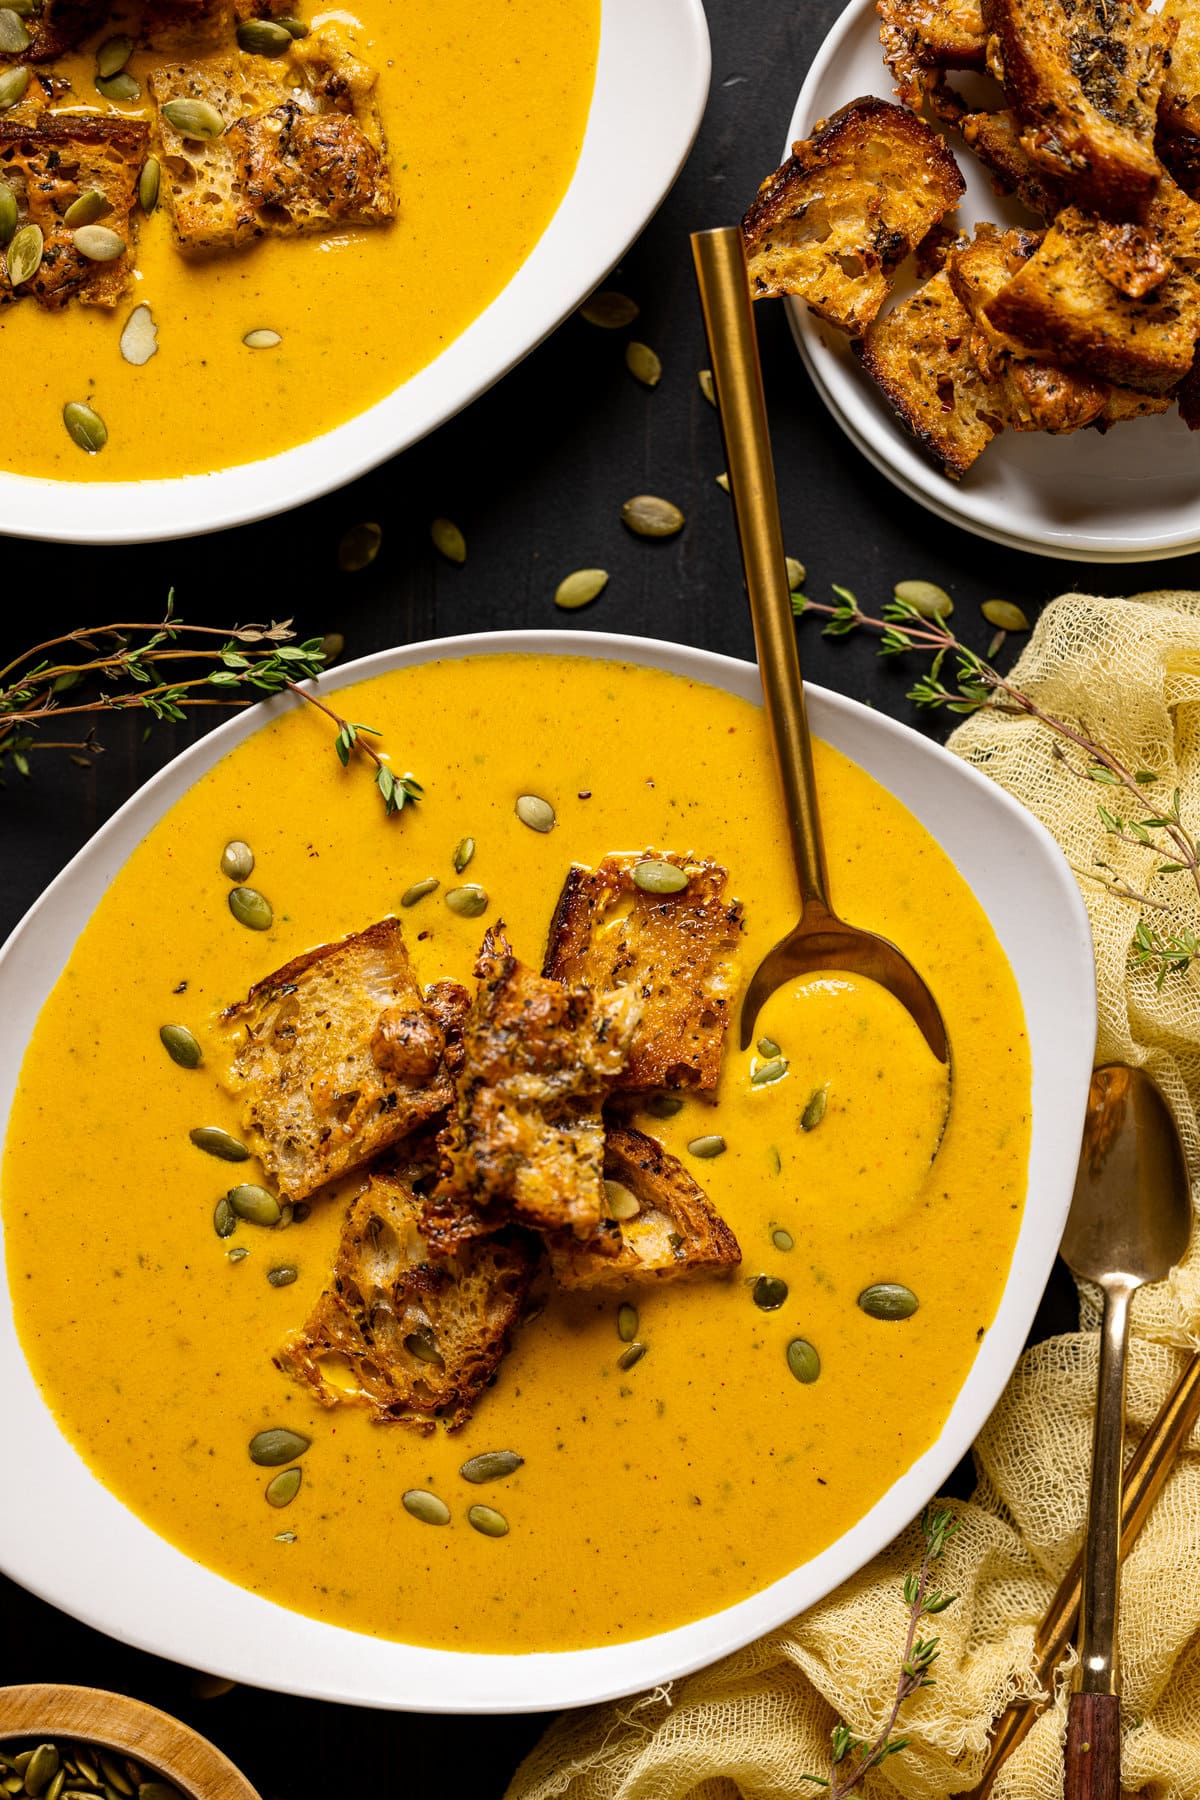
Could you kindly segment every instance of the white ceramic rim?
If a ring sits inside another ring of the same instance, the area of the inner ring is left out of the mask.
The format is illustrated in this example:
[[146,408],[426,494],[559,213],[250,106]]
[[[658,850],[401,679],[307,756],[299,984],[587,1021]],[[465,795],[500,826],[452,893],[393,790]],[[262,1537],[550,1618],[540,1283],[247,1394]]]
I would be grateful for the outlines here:
[[[809,688],[812,726],[901,798],[948,851],[988,912],[1020,986],[1033,1060],[1033,1117],[1029,1193],[1011,1269],[997,1315],[940,1435],[869,1512],[821,1554],[743,1602],[674,1630],[619,1645],[557,1653],[475,1654],[426,1649],[361,1635],[293,1613],[218,1576],[156,1535],[104,1488],[61,1434],[24,1361],[8,1306],[0,1307],[0,1429],[39,1479],[0,1483],[0,1567],[22,1585],[88,1624],[140,1648],[253,1685],[329,1700],[427,1712],[499,1713],[558,1709],[616,1697],[684,1675],[785,1622],[856,1572],[912,1519],[968,1449],[997,1400],[1021,1351],[1054,1259],[1069,1206],[1094,1048],[1096,1009],[1092,944],[1086,913],[1069,867],[1047,831],[996,784],[909,728],[844,696]],[[0,951],[0,1118],[7,1119],[24,1048],[41,1005],[92,910],[136,843],[197,778],[290,701],[285,696],[232,719],[186,750],[126,803],[50,885]],[[431,660],[520,651],[608,659],[661,668],[760,702],[756,666],[690,647],[607,634],[520,631],[470,635],[412,644],[337,667],[322,682],[323,691]],[[381,1524],[380,1557],[402,1559],[404,1541]]]
[[[856,449],[903,494],[947,522],[1005,547],[1060,560],[1115,564],[1166,559],[1200,549],[1195,519],[1186,530],[1153,533],[1124,546],[1110,536],[1065,527],[1052,537],[1005,527],[989,510],[986,497],[952,482],[921,454],[864,376],[860,378],[820,341],[820,323],[799,299],[786,300],[790,328],[810,378],[829,413]],[[798,96],[782,155],[788,157],[794,140],[807,137],[817,119],[854,97],[851,93],[831,92],[830,68],[842,54],[848,37],[875,15],[874,0],[849,0],[816,53]],[[881,97],[893,98],[880,54],[878,88]],[[992,201],[992,217],[1004,208],[1001,200]]]
[[555,214],[528,258],[498,296],[437,358],[390,394],[344,424],[274,456],[210,474],[134,482],[70,482],[0,472],[0,534],[62,542],[143,543],[222,529],[284,512],[343,485],[413,444],[474,400],[532,350],[596,287],[653,215],[683,166],[703,117],[711,71],[710,43],[701,0],[603,0],[596,82],[578,165]]

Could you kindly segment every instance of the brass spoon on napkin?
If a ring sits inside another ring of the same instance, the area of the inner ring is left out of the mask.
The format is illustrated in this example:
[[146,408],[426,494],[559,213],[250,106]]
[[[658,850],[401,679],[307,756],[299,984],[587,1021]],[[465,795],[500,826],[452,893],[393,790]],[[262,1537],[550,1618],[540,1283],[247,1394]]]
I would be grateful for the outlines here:
[[692,246],[727,456],[728,473],[751,608],[768,725],[783,794],[802,903],[801,919],[789,934],[766,955],[750,982],[741,1010],[741,1046],[748,1048],[761,1004],[780,986],[821,969],[862,975],[889,990],[910,1013],[938,1060],[950,1062],[947,1034],[935,998],[908,958],[889,940],[841,921],[831,907],[803,685],[801,678],[741,229],[732,227],[692,234]]
[[1112,1064],[1094,1071],[1072,1206],[1062,1244],[1062,1255],[1074,1274],[1102,1288],[1104,1306],[1081,1607],[1080,1686],[1070,1701],[1066,1746],[1065,1800],[1117,1800],[1120,1792],[1120,1701],[1116,1659],[1126,1360],[1130,1304],[1138,1286],[1163,1279],[1186,1252],[1191,1228],[1190,1190],[1182,1148],[1173,1118],[1157,1085],[1141,1070]]

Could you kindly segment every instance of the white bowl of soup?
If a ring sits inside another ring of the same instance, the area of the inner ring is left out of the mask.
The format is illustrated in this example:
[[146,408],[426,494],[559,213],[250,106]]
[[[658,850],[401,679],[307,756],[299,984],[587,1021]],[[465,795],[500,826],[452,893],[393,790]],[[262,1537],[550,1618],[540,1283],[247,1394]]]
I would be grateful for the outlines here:
[[[638,1122],[691,1168],[739,1240],[742,1264],[732,1275],[618,1294],[555,1294],[526,1322],[466,1426],[423,1436],[346,1404],[323,1410],[271,1358],[328,1281],[339,1221],[319,1204],[281,1240],[299,1275],[280,1289],[265,1278],[276,1234],[244,1227],[235,1264],[213,1226],[213,1199],[231,1177],[186,1141],[198,1123],[240,1129],[220,1064],[218,1014],[291,957],[396,914],[421,980],[469,979],[482,931],[502,918],[518,955],[536,966],[567,868],[645,846],[718,861],[743,909],[743,980],[798,907],[754,665],[684,647],[613,636],[518,631],[411,645],[333,670],[320,690],[425,784],[421,803],[387,819],[366,771],[337,763],[326,718],[299,703],[274,702],[225,724],[180,756],[116,814],[46,892],[0,954],[0,1116],[8,1119],[1,1189],[10,1305],[0,1319],[0,1421],[40,1479],[0,1487],[0,1559],[9,1575],[85,1621],[144,1648],[262,1686],[373,1705],[470,1712],[559,1708],[629,1692],[701,1666],[798,1613],[856,1571],[910,1521],[967,1450],[1009,1378],[1050,1270],[1069,1203],[1096,1026],[1090,930],[1071,872],[1047,832],[994,784],[908,728],[832,692],[810,694],[834,901],[846,916],[901,943],[938,996],[953,1047],[953,1100],[944,1139],[930,1125],[944,1073],[890,995],[831,975],[777,997],[758,1025],[782,1045],[790,1080],[759,1085],[731,1030],[716,1092]],[[308,1435],[302,1488],[282,1511],[268,1505],[247,1441],[279,1425]],[[275,914],[269,931],[246,931],[231,915],[221,847],[244,840]],[[905,1319],[871,1317],[856,1301],[877,1283],[902,1283],[920,1303]],[[201,1068],[178,1068],[158,1041],[165,1022],[186,1025],[206,1048]],[[484,1488],[462,1480],[463,1462],[502,1449],[522,1460]],[[485,892],[484,916],[456,915],[444,895],[464,878]],[[554,829],[531,831],[514,810],[521,793],[550,801]],[[617,1300],[636,1306],[646,1353],[630,1367]],[[504,1516],[505,1536],[471,1530],[466,1511],[481,1499]],[[441,1529],[403,1508],[414,1489],[445,1500]],[[818,1378],[789,1354],[798,1337],[818,1352]],[[693,1144],[720,1134],[725,1153],[698,1161]],[[467,875],[453,873],[454,848],[472,838]],[[434,875],[442,884],[406,907],[400,898]],[[824,1092],[819,1130],[807,1102]]]
[[[181,254],[164,197],[148,217],[135,205],[136,261],[124,296],[111,308],[78,300],[49,311],[28,296],[0,309],[0,342],[19,389],[21,428],[0,446],[0,532],[69,542],[137,542],[189,535],[271,515],[340,486],[421,438],[497,380],[569,314],[611,269],[673,184],[698,129],[707,95],[711,59],[701,0],[507,0],[504,6],[452,8],[440,0],[358,0],[351,10],[298,9],[313,32],[331,28],[377,76],[373,96],[385,134],[396,215],[384,224],[335,226],[311,236],[263,237],[229,250]],[[139,101],[108,101],[93,85],[99,30],[61,65],[72,86],[56,108],[154,116],[148,96],[163,56],[138,48],[121,74],[143,88]],[[121,354],[123,331],[135,307],[148,306],[157,329],[157,351],[136,367]],[[101,419],[108,439],[93,452],[67,432],[63,407],[83,402]],[[198,68],[238,49],[233,37],[197,57]],[[289,62],[252,59],[269,73]]]

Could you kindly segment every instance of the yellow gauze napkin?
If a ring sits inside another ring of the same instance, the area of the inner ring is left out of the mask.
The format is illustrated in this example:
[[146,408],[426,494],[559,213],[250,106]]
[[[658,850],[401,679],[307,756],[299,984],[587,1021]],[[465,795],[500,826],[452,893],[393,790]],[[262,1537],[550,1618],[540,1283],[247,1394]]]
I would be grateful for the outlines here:
[[[908,1618],[900,1586],[922,1551],[915,1526],[829,1599],[746,1649],[653,1695],[565,1715],[554,1724],[515,1776],[507,1800],[784,1800],[821,1793],[800,1774],[825,1770],[830,1728],[840,1717],[862,1738],[873,1739],[889,1712]],[[981,1773],[990,1721],[1013,1696],[1036,1691],[1029,1664],[1036,1626],[1082,1539],[1097,1359],[1095,1332],[1084,1331],[1040,1344],[1026,1353],[974,1449],[980,1483],[971,1503],[951,1503],[961,1525],[938,1566],[937,1585],[961,1596],[935,1623],[943,1643],[934,1686],[908,1704],[899,1726],[911,1745],[866,1780],[869,1799],[936,1800],[971,1788]],[[1169,910],[1143,909],[1080,875],[1095,940],[1099,1002],[1098,1060],[1143,1064],[1163,1086],[1180,1124],[1200,1206],[1200,962],[1156,987],[1156,972],[1132,968],[1129,949],[1140,916],[1159,927],[1200,933],[1200,901],[1190,875],[1154,873],[1160,858],[1106,836],[1096,809],[1113,791],[1074,775],[1055,752],[1059,739],[1038,721],[986,709],[967,720],[950,740],[953,751],[997,781],[1044,821],[1078,872],[1104,862]],[[1012,677],[1045,711],[1083,728],[1127,764],[1158,773],[1155,797],[1180,789],[1182,817],[1200,825],[1200,593],[1163,592],[1125,599],[1065,595],[1046,609]],[[1121,1618],[1124,1706],[1123,1781],[1126,1794],[1162,1800],[1200,1800],[1200,1433],[1195,1433],[1124,1567]],[[1142,1434],[1200,1339],[1200,1231],[1186,1261],[1167,1281],[1140,1294],[1134,1313],[1129,1400],[1129,1439]],[[1062,1741],[1069,1682],[1059,1680],[1056,1702],[1005,1766],[995,1800],[1062,1800]]]

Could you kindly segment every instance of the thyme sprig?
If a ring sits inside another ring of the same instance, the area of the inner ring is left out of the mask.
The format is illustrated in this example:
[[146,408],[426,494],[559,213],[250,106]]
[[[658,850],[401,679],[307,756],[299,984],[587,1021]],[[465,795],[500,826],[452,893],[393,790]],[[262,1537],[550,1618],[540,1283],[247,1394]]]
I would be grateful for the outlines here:
[[243,707],[287,689],[322,712],[338,727],[333,746],[344,766],[357,754],[371,768],[388,815],[421,798],[422,788],[411,774],[397,775],[377,749],[360,735],[380,736],[373,727],[349,722],[298,683],[321,676],[326,661],[320,638],[297,641],[292,619],[224,628],[188,624],[175,612],[172,592],[163,619],[155,623],[117,623],[74,630],[38,643],[0,668],[0,786],[7,767],[27,779],[32,773],[30,758],[35,751],[64,750],[85,767],[102,748],[92,726],[79,738],[47,735],[46,727],[77,718],[141,709],[155,721],[180,722],[198,707]]
[[[1097,814],[1106,834],[1116,842],[1146,851],[1154,863],[1147,877],[1180,874],[1191,879],[1200,895],[1200,835],[1182,818],[1179,789],[1156,805],[1148,790],[1160,783],[1154,770],[1131,767],[1092,735],[1084,722],[1074,724],[1052,715],[956,635],[939,615],[930,620],[904,601],[887,601],[878,619],[865,613],[849,588],[834,586],[835,605],[824,605],[794,592],[793,609],[797,616],[813,613],[827,617],[823,635],[842,638],[861,628],[879,634],[879,655],[889,658],[915,651],[930,654],[932,663],[907,692],[909,699],[922,708],[967,716],[986,706],[1002,712],[1035,718],[1055,735],[1054,754],[1073,777],[1112,789],[1111,804],[1097,803]],[[1129,957],[1134,967],[1151,971],[1160,990],[1169,975],[1185,974],[1200,955],[1200,938],[1190,930],[1161,927],[1142,918],[1135,929]],[[1160,914],[1171,910],[1168,904],[1132,883],[1108,862],[1098,858],[1091,868],[1076,868],[1077,875],[1101,883],[1115,897]]]
[[881,1730],[873,1740],[859,1738],[841,1721],[832,1729],[828,1775],[802,1774],[800,1778],[827,1790],[828,1800],[848,1800],[860,1793],[863,1780],[891,1756],[908,1748],[909,1738],[893,1735],[904,1705],[918,1692],[936,1683],[931,1671],[940,1653],[940,1638],[918,1636],[922,1619],[944,1612],[959,1597],[931,1586],[932,1568],[942,1555],[947,1541],[959,1527],[949,1510],[926,1508],[921,1520],[924,1547],[919,1569],[906,1575],[903,1591],[910,1615],[892,1708]]

